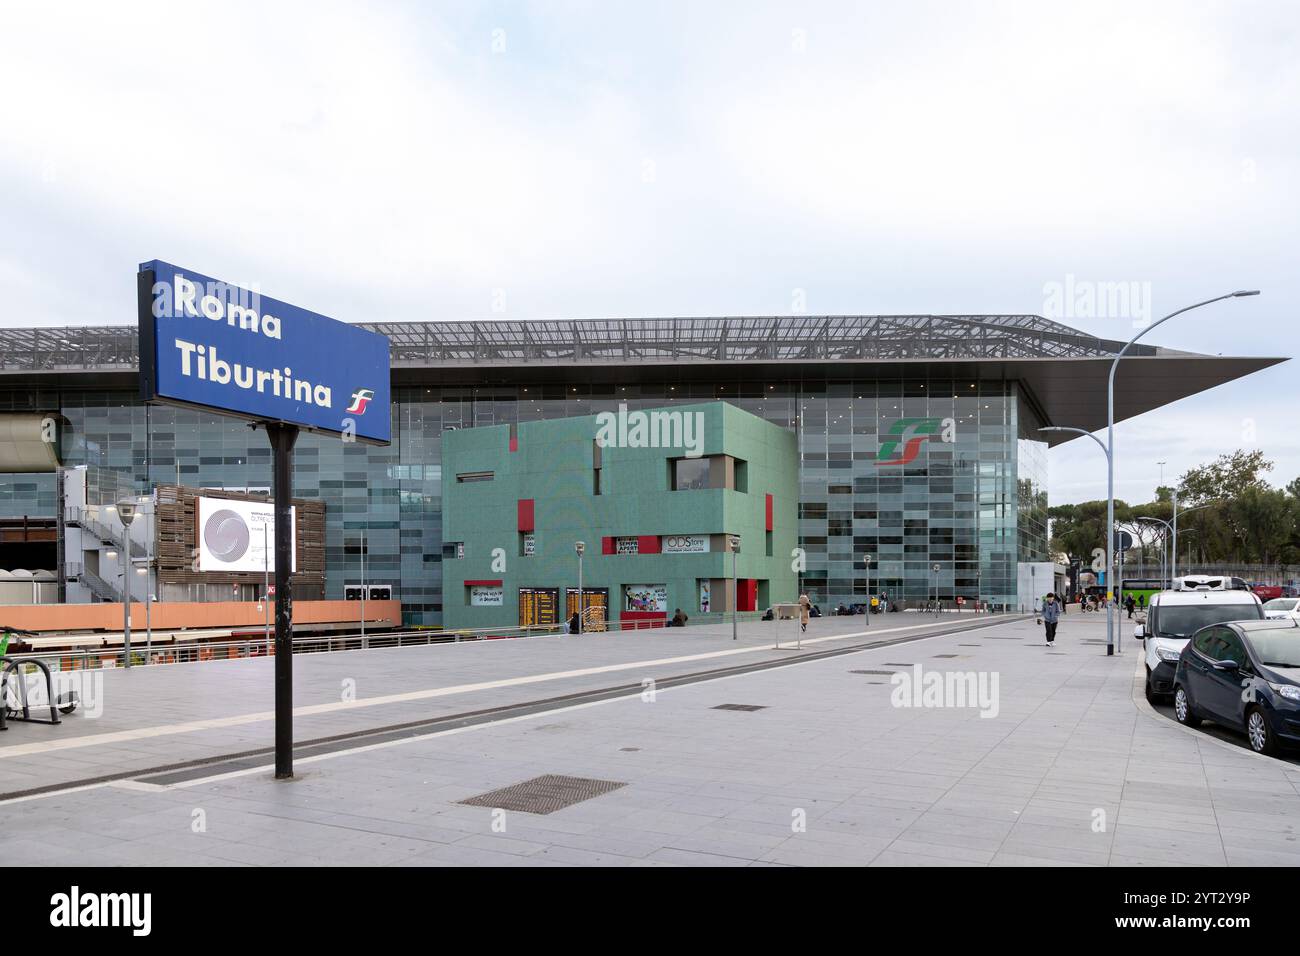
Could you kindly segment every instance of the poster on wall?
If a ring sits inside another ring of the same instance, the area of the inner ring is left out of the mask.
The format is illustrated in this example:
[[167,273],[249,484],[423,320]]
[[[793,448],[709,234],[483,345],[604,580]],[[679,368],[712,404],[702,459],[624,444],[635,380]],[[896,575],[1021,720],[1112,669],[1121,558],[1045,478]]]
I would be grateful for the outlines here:
[[668,535],[662,537],[662,551],[666,554],[686,554],[709,553],[709,535]]
[[[275,526],[274,509],[272,503],[197,497],[195,518],[198,531],[198,571],[203,572],[275,572]],[[296,573],[296,509],[291,509],[290,539],[291,543],[290,573]]]
[[709,613],[711,608],[711,582],[707,579],[701,579],[699,582],[699,609],[701,613]]
[[659,584],[653,585],[626,585],[624,589],[625,593],[625,610],[640,612],[667,612],[668,600],[666,590],[666,585]]
[[470,607],[500,607],[504,605],[504,594],[503,587],[499,585],[477,585],[469,587]]
[[620,537],[616,539],[616,553],[620,555],[635,554],[639,554],[639,539],[636,537]]

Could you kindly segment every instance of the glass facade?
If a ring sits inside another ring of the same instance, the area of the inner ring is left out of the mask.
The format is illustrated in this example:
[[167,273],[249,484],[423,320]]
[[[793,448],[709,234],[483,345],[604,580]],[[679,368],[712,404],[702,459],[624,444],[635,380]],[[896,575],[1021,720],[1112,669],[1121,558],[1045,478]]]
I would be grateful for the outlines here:
[[[863,602],[869,585],[863,556],[871,554],[870,591],[913,603],[934,596],[1015,604],[1017,562],[1046,559],[1046,445],[1033,437],[1040,422],[1015,382],[943,378],[931,373],[924,378],[764,379],[724,383],[584,381],[564,384],[394,388],[393,445],[382,449],[304,433],[297,444],[294,494],[325,501],[327,525],[326,598],[342,598],[345,583],[360,582],[361,534],[365,530],[366,578],[369,584],[392,586],[409,624],[440,624],[442,538],[440,437],[442,430],[616,411],[621,402],[633,410],[716,398],[798,432],[800,463],[799,540],[805,555],[800,587],[824,607]],[[91,464],[125,473],[141,493],[155,483],[265,491],[272,483],[267,437],[241,422],[186,409],[141,405],[130,390],[0,390],[0,411],[59,411],[66,420],[60,456],[66,465]],[[0,516],[53,515],[56,507],[53,475],[0,475]],[[583,370],[586,377],[615,376],[616,372]]]

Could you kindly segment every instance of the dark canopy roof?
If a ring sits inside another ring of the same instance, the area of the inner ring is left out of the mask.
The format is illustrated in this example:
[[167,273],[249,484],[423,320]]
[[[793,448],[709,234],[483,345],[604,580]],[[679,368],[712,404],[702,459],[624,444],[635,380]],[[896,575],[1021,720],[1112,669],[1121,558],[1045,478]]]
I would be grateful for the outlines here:
[[[907,315],[673,318],[444,322],[376,322],[362,325],[390,337],[395,383],[479,384],[586,380],[596,368],[606,368],[623,381],[671,378],[675,381],[752,381],[759,376],[897,377],[911,369],[979,380],[1019,379],[1049,422],[1093,430],[1105,427],[1106,382],[1112,357],[1124,343],[1092,336],[1055,321],[1032,315]],[[0,329],[0,374],[8,379],[40,381],[55,375],[72,384],[101,386],[133,383],[137,363],[135,326]],[[1116,378],[1116,421],[1126,419],[1286,360],[1272,357],[1218,357],[1138,344],[1131,349]],[[1073,437],[1055,432],[1049,440],[1055,444]]]

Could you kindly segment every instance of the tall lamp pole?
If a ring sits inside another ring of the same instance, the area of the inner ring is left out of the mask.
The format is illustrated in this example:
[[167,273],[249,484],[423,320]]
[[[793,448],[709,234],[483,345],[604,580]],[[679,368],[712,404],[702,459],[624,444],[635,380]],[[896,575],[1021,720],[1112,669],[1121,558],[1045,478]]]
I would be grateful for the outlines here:
[[868,600],[866,607],[866,626],[870,626],[870,616],[872,612],[870,578],[870,566],[872,558],[872,554],[867,554],[863,557],[866,575],[866,592]]
[[[1188,306],[1171,313],[1142,329],[1115,355],[1110,368],[1108,379],[1108,407],[1107,446],[1110,451],[1108,458],[1108,480],[1106,562],[1108,575],[1113,562],[1114,498],[1114,384],[1119,362],[1124,358],[1131,346],[1153,329],[1178,315],[1228,298],[1254,296],[1259,294],[1259,290],[1240,290]],[[1107,641],[1108,655],[1114,654],[1115,645],[1115,617],[1110,585],[1108,577],[1107,594]]]
[[733,641],[738,640],[738,579],[737,560],[740,549],[741,539],[739,535],[729,535],[729,542],[732,550],[733,560],[732,622],[733,626]]
[[[1166,539],[1166,544],[1162,545],[1161,559],[1162,583],[1165,579],[1164,576],[1166,568],[1168,567],[1167,556],[1167,542],[1172,539],[1173,531],[1172,525],[1168,522],[1161,519],[1149,516],[1137,517],[1136,521],[1141,522],[1157,523],[1164,526],[1170,537]],[[1172,577],[1168,581],[1169,586],[1172,587]]]
[[361,527],[360,556],[361,580],[360,627],[361,644],[363,649],[367,647],[365,631],[365,603],[368,589],[366,579],[365,559],[366,555],[366,539],[365,528]]
[[[1065,426],[1049,426],[1040,428],[1039,431],[1068,432],[1088,437],[1098,444],[1106,457],[1109,469],[1111,458],[1111,451],[1107,444],[1091,432],[1081,428]],[[1114,653],[1113,644],[1108,643],[1107,652],[1108,656]],[[1107,557],[1109,562],[1110,554],[1110,543],[1108,539],[1107,546]],[[1107,569],[1107,579],[1109,587],[1109,578],[1110,566],[1108,562]]]
[[146,563],[145,567],[146,583],[145,605],[146,609],[146,663],[151,663],[152,645],[151,618],[151,605],[154,600],[154,576],[153,572],[154,550],[154,536],[156,532],[156,498],[151,495],[140,499],[142,505],[149,504],[146,514],[147,522],[146,533]]
[[1219,503],[1218,499],[1180,510],[1178,506],[1177,491],[1173,490],[1171,499],[1173,508],[1172,521],[1172,544],[1171,571],[1170,578],[1172,587],[1172,581],[1176,576],[1178,529],[1178,518],[1180,513],[1185,514],[1192,511],[1201,509]]
[[583,583],[583,559],[585,551],[585,542],[577,541],[574,546],[578,561],[578,634],[583,634],[585,621],[585,605]]
[[137,505],[134,501],[125,500],[117,502],[118,515],[123,527],[123,551],[122,560],[124,635],[123,639],[124,657],[124,667],[129,668],[131,664],[130,643],[130,610],[132,581],[130,575],[131,571],[130,552],[131,543],[129,530],[136,514]]

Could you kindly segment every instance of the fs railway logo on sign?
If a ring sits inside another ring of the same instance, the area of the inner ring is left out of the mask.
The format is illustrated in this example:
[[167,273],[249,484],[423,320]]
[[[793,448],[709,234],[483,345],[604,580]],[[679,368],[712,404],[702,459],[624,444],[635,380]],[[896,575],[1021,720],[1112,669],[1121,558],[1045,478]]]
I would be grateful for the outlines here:
[[[197,407],[258,422],[280,422],[380,445],[390,441],[390,349],[388,337],[156,259],[141,265],[138,280],[142,399]],[[377,404],[377,413],[364,414]]]
[[374,391],[370,389],[360,389],[352,393],[352,401],[346,411],[355,414],[364,414],[368,403],[374,398]]
[[905,465],[918,458],[922,442],[935,438],[944,442],[953,442],[955,434],[955,421],[951,418],[899,418],[890,428],[881,442],[876,463],[878,467]]

